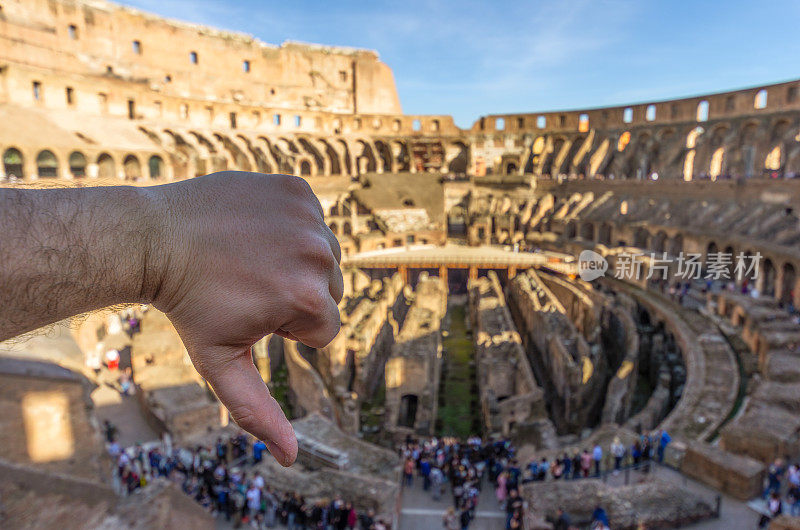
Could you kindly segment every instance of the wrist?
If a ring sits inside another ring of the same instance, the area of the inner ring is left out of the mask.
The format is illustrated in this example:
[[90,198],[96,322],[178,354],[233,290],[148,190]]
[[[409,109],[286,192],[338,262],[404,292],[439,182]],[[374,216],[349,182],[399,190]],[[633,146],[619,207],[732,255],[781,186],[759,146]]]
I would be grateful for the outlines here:
[[158,299],[165,280],[169,259],[168,252],[169,212],[170,208],[163,191],[166,186],[136,188],[140,210],[143,217],[142,228],[144,236],[144,242],[142,251],[140,283],[136,302],[148,304],[153,304]]

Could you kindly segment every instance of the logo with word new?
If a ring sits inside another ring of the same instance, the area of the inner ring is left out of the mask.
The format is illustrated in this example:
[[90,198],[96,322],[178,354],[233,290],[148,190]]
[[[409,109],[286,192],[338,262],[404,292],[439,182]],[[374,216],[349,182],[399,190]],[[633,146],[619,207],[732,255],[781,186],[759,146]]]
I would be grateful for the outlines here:
[[609,266],[607,260],[601,255],[596,252],[589,250],[583,250],[578,257],[578,273],[581,279],[585,281],[591,281],[604,276]]

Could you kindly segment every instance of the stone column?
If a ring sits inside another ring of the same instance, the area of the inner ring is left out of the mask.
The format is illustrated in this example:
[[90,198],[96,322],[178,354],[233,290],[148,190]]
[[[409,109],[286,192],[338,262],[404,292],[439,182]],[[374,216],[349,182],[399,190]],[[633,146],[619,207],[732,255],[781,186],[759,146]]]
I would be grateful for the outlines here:
[[478,278],[478,268],[474,266],[470,266],[472,267],[469,267],[469,271],[468,276],[469,280],[477,280]]
[[439,267],[439,275],[440,279],[444,282],[445,285],[447,285],[448,279],[448,270],[446,266],[443,266]]

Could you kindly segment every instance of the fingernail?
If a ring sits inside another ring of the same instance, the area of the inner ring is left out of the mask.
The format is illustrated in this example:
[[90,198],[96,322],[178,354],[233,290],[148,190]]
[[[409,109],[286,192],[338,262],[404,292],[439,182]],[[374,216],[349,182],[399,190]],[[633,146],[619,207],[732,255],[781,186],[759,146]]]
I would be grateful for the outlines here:
[[282,466],[287,467],[290,463],[286,454],[278,445],[271,441],[265,441],[265,443],[270,452],[273,456]]

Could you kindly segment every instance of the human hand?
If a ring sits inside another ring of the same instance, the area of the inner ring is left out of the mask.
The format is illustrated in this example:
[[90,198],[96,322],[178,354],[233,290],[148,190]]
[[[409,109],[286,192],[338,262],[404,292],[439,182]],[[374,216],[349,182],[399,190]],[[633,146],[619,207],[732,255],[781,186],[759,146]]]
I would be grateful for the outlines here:
[[293,464],[298,451],[293,429],[254,366],[250,352],[251,345],[272,332],[312,347],[323,347],[337,335],[340,323],[337,304],[343,296],[343,279],[338,263],[342,256],[337,240],[324,222],[322,209],[307,183],[298,177],[240,172],[222,172],[172,184],[150,188],[163,212],[162,231],[155,235],[143,288],[157,308],[165,312],[182,338],[197,371],[209,382],[238,425],[263,441],[278,462],[285,466]]

